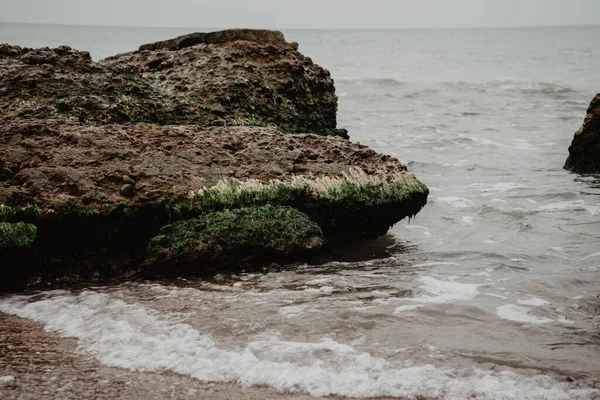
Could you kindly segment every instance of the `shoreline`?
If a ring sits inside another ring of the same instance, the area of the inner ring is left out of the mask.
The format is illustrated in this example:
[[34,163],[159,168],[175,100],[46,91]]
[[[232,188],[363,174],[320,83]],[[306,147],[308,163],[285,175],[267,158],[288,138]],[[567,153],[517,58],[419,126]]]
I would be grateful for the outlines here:
[[[20,399],[55,399],[58,395],[62,398],[91,399],[184,399],[199,399],[223,400],[230,399],[251,400],[274,399],[297,400],[343,400],[351,398],[341,396],[316,397],[302,392],[294,393],[280,393],[268,387],[246,386],[237,383],[203,382],[190,377],[167,371],[155,372],[141,372],[103,365],[91,355],[77,353],[77,339],[61,337],[57,332],[44,330],[44,324],[16,316],[0,312],[0,377],[13,376],[15,380],[5,385],[0,384],[0,397],[7,400]],[[381,400],[406,400],[402,398],[376,397]]]

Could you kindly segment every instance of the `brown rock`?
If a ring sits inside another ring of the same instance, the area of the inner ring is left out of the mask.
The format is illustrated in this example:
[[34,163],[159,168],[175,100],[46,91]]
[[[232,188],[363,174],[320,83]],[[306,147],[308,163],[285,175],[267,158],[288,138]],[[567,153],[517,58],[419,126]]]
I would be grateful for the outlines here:
[[126,175],[125,174],[122,178],[122,182],[125,184],[133,185],[134,186],[136,185],[136,181],[131,178],[130,176]]
[[[8,194],[13,187],[20,188],[23,183],[16,174],[19,169],[37,172],[26,175],[32,191],[40,194],[34,197],[19,200],[39,204],[48,209],[60,209],[64,201],[77,207],[83,206],[79,197],[70,193],[67,185],[57,186],[67,180],[77,183],[78,190],[89,198],[89,203],[101,205],[106,202],[117,205],[136,193],[135,187],[141,184],[131,177],[144,176],[144,187],[151,188],[153,201],[159,202],[175,190],[174,195],[185,196],[193,186],[193,177],[234,177],[240,179],[254,178],[265,182],[272,178],[283,179],[298,171],[309,176],[336,176],[356,165],[366,164],[377,170],[399,173],[407,170],[399,161],[381,159],[381,154],[365,150],[364,146],[336,137],[325,137],[314,135],[288,135],[269,128],[247,127],[222,127],[170,126],[167,132],[163,126],[145,124],[96,126],[61,120],[16,120],[0,118],[0,152],[6,173],[2,177],[5,190],[0,190],[0,204],[25,205],[11,203]],[[115,176],[122,186],[117,193],[114,188],[114,171],[129,170],[128,174]],[[30,168],[30,161],[36,159],[35,168]],[[167,157],[165,152],[167,147],[171,149]],[[60,195],[53,193],[57,188]]]
[[595,96],[590,105],[583,123],[579,130],[575,134],[571,145],[569,149],[569,156],[564,167],[575,172],[584,173],[596,173],[600,172],[600,93]]
[[125,197],[131,198],[135,196],[135,188],[133,185],[129,184],[124,184],[120,189],[120,194]]
[[[285,132],[307,132],[330,135],[347,135],[346,131],[336,129],[337,98],[332,78],[327,70],[315,64],[297,50],[297,45],[287,42],[281,32],[260,30],[231,30],[222,32],[196,33],[161,42],[141,46],[139,51],[118,55],[99,62],[93,62],[88,53],[62,46],[56,49],[45,48],[28,50],[16,46],[0,45],[0,73],[3,89],[0,93],[0,114],[13,118],[72,118],[87,123],[151,123],[163,125],[180,125],[184,124],[242,126],[256,125],[277,127]],[[15,98],[27,100],[14,102]]]

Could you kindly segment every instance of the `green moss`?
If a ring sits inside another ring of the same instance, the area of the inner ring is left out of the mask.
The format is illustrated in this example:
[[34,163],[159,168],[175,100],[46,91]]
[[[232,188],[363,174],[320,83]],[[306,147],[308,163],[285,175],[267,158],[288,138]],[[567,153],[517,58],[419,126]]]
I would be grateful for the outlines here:
[[298,208],[304,208],[312,203],[336,205],[340,207],[351,209],[361,209],[367,207],[375,207],[391,204],[397,204],[411,201],[416,197],[427,197],[429,192],[427,187],[419,181],[415,179],[408,181],[403,180],[390,182],[363,182],[342,179],[323,190],[316,190],[310,186],[310,181],[306,180],[302,182],[279,182],[249,187],[218,185],[211,188],[204,189],[187,204],[180,203],[172,209],[177,213],[193,212],[190,208],[203,212],[269,204],[294,206]]
[[411,182],[393,182],[384,187],[374,184],[366,184],[362,185],[348,181],[341,183],[339,187],[330,190],[322,196],[316,197],[323,199],[345,206],[347,208],[353,208],[376,207],[388,204],[401,203],[412,200],[417,195],[427,195],[429,192],[427,187],[416,179]]
[[32,246],[36,239],[37,235],[37,227],[34,225],[20,222],[16,223],[12,223],[0,222],[0,249],[13,248],[28,248]]
[[279,255],[284,256],[295,252],[308,250],[320,247],[323,243],[321,229],[304,214],[289,207],[278,207],[268,205],[260,207],[249,207],[210,213],[191,219],[177,222],[167,225],[161,229],[160,234],[153,238],[149,244],[148,253],[150,262],[191,263],[197,260],[238,260],[252,258],[259,258],[265,255]]
[[40,208],[36,206],[13,207],[2,205],[0,207],[0,222],[16,222],[20,220],[29,220],[38,218],[43,217],[44,211]]
[[235,180],[220,181],[217,185],[194,192],[188,200],[180,200],[169,206],[173,219],[185,219],[216,211],[266,205],[287,206],[294,208],[306,214],[320,226],[327,240],[336,241],[359,240],[376,237],[386,233],[390,227],[404,218],[416,215],[426,203],[429,191],[426,186],[413,177],[404,174],[390,175],[367,175],[357,170],[352,170],[342,176],[330,178],[326,177],[317,178],[295,177],[287,181],[275,181],[265,184],[254,180],[242,181]]

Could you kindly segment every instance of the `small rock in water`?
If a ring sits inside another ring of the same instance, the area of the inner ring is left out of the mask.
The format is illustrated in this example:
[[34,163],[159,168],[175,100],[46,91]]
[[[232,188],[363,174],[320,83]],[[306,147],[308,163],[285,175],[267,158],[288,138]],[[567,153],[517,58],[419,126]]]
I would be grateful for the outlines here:
[[15,378],[16,377],[8,375],[10,376],[6,376],[0,377],[0,387],[8,386],[13,384],[15,380]]

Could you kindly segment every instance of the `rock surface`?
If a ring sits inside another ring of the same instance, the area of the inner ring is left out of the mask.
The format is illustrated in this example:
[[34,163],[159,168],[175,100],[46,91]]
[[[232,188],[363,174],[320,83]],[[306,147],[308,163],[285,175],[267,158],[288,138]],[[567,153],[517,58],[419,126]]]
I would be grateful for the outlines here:
[[143,122],[164,125],[191,124],[205,126],[271,126],[287,132],[347,135],[345,130],[336,128],[337,97],[330,73],[301,54],[296,43],[288,43],[280,32],[253,30],[232,30],[219,32],[193,34],[167,41],[141,46],[139,51],[116,56],[100,62],[93,62],[88,52],[75,51],[69,47],[30,49],[0,44],[0,114],[13,118],[73,118],[84,123],[126,123]]
[[[341,138],[304,134],[284,134],[273,129],[254,127],[235,127],[161,126],[146,124],[122,125],[88,125],[60,120],[0,120],[0,153],[4,154],[0,167],[0,223],[11,229],[18,226],[32,233],[23,242],[32,246],[14,246],[2,249],[3,266],[19,264],[22,268],[0,268],[0,282],[25,282],[36,276],[46,280],[56,278],[72,280],[106,279],[144,273],[140,266],[155,271],[146,261],[148,245],[164,225],[229,209],[273,205],[296,208],[305,217],[315,222],[323,232],[323,239],[329,243],[382,236],[391,225],[408,216],[415,215],[426,203],[428,190],[397,160]],[[212,267],[204,267],[199,273],[210,271]]]
[[581,127],[575,134],[573,141],[569,149],[569,155],[564,168],[581,173],[600,173],[600,92],[593,99],[587,111],[587,114]]
[[210,213],[164,226],[156,237],[151,240],[148,249],[147,263],[155,270],[176,268],[183,272],[194,271],[198,262],[217,259],[230,266],[243,266],[255,264],[261,261],[272,262],[282,258],[289,258],[293,255],[301,257],[301,254],[323,246],[323,234],[319,226],[305,214],[291,207],[266,205],[257,207],[241,208]]
[[0,153],[4,155],[0,160],[0,203],[9,206],[33,205],[57,211],[73,208],[85,208],[102,209],[105,205],[119,206],[132,203],[122,192],[124,185],[135,186],[134,201],[141,204],[162,202],[167,196],[178,198],[187,196],[190,190],[214,185],[222,178],[255,179],[265,183],[273,179],[283,179],[292,175],[323,176],[339,176],[351,167],[357,167],[371,174],[381,170],[391,175],[404,173],[407,169],[403,164],[360,144],[336,137],[324,137],[309,134],[289,135],[269,128],[251,127],[230,127],[162,126],[147,124],[123,125],[89,125],[57,119],[25,119],[21,120],[0,120]]

